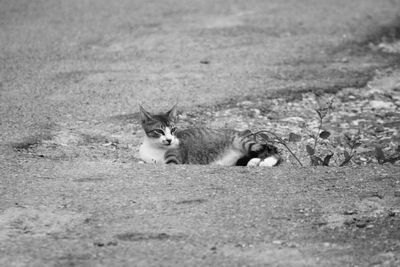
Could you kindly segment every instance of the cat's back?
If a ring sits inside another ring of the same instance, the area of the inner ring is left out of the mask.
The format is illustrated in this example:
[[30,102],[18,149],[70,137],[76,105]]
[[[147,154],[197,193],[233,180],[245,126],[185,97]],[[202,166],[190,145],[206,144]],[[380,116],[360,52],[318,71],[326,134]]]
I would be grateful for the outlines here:
[[222,155],[230,146],[232,142],[232,138],[235,132],[235,131],[228,129],[195,128],[190,128],[176,132],[176,135],[179,140],[180,147],[182,154],[186,155],[186,162],[198,164],[208,164],[212,162]]
[[223,143],[227,143],[231,142],[232,137],[236,131],[229,129],[220,128],[222,129],[215,129],[203,127],[193,127],[195,128],[190,128],[178,131],[176,134],[180,142],[186,145],[193,144],[208,144]]

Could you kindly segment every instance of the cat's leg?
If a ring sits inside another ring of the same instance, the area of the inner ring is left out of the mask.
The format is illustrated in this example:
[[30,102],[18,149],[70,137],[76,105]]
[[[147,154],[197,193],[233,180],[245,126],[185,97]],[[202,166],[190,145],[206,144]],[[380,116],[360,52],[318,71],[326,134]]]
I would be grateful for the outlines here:
[[179,150],[177,149],[170,149],[166,151],[164,155],[164,163],[167,164],[183,164],[183,161],[182,156]]

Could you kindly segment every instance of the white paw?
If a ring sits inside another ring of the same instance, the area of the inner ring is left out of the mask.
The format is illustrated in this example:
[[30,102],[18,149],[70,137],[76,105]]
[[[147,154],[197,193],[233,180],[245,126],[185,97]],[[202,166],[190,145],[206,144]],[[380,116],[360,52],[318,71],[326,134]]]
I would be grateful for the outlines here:
[[261,159],[259,158],[252,158],[247,164],[247,166],[253,167],[254,166],[259,166],[259,165],[261,161]]
[[268,157],[263,160],[259,163],[259,166],[266,167],[271,167],[277,165],[279,161],[279,159],[273,156],[269,156],[271,157]]

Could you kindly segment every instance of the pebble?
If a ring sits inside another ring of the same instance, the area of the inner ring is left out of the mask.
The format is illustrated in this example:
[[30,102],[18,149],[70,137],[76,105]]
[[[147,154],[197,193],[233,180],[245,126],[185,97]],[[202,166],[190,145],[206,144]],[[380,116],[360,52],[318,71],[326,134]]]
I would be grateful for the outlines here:
[[363,228],[367,226],[367,223],[364,221],[360,221],[356,223],[356,226],[359,228]]
[[262,112],[258,109],[251,109],[252,113],[253,112],[252,116],[255,117],[259,117],[261,113]]
[[243,101],[237,104],[240,106],[254,106],[254,102],[250,101]]
[[392,102],[388,102],[380,100],[373,100],[369,103],[371,107],[371,108],[376,109],[390,109],[394,108],[394,104]]
[[324,242],[323,245],[325,247],[329,247],[332,245],[328,242]]
[[305,123],[305,120],[303,118],[299,117],[288,117],[281,120],[285,122],[296,123]]
[[355,210],[345,210],[343,214],[346,215],[352,215],[357,214],[357,211]]

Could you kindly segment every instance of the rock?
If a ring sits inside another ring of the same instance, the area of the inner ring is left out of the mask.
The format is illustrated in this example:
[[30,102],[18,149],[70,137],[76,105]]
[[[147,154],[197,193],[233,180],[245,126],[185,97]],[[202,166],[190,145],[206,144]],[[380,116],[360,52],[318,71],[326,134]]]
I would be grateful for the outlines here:
[[301,136],[297,134],[291,132],[289,135],[289,142],[300,142],[301,140]]
[[357,222],[356,223],[356,227],[361,228],[363,228],[367,226],[367,222],[365,220],[361,220]]
[[371,108],[376,109],[390,109],[395,107],[395,105],[391,102],[379,100],[373,100],[369,103],[371,107]]
[[255,118],[260,116],[261,112],[259,109],[254,109],[256,108],[250,110],[252,111],[251,117]]
[[396,127],[400,128],[400,120],[396,120],[398,121],[385,122],[383,125],[383,127],[394,128],[398,128]]
[[357,210],[355,210],[349,209],[351,210],[346,210],[342,213],[345,215],[352,215],[357,214]]
[[398,42],[389,43],[383,42],[385,43],[381,43],[378,45],[378,49],[384,52],[389,53],[400,53],[400,41],[396,41]]
[[281,245],[285,243],[283,240],[274,240],[273,239],[272,244],[278,245]]
[[299,123],[305,123],[305,120],[303,118],[299,117],[286,117],[288,118],[284,118],[280,121],[287,122],[296,124]]
[[324,242],[323,245],[325,247],[330,247],[331,245],[332,244],[328,242]]
[[252,101],[246,100],[241,102],[238,104],[241,106],[254,106],[254,102]]

